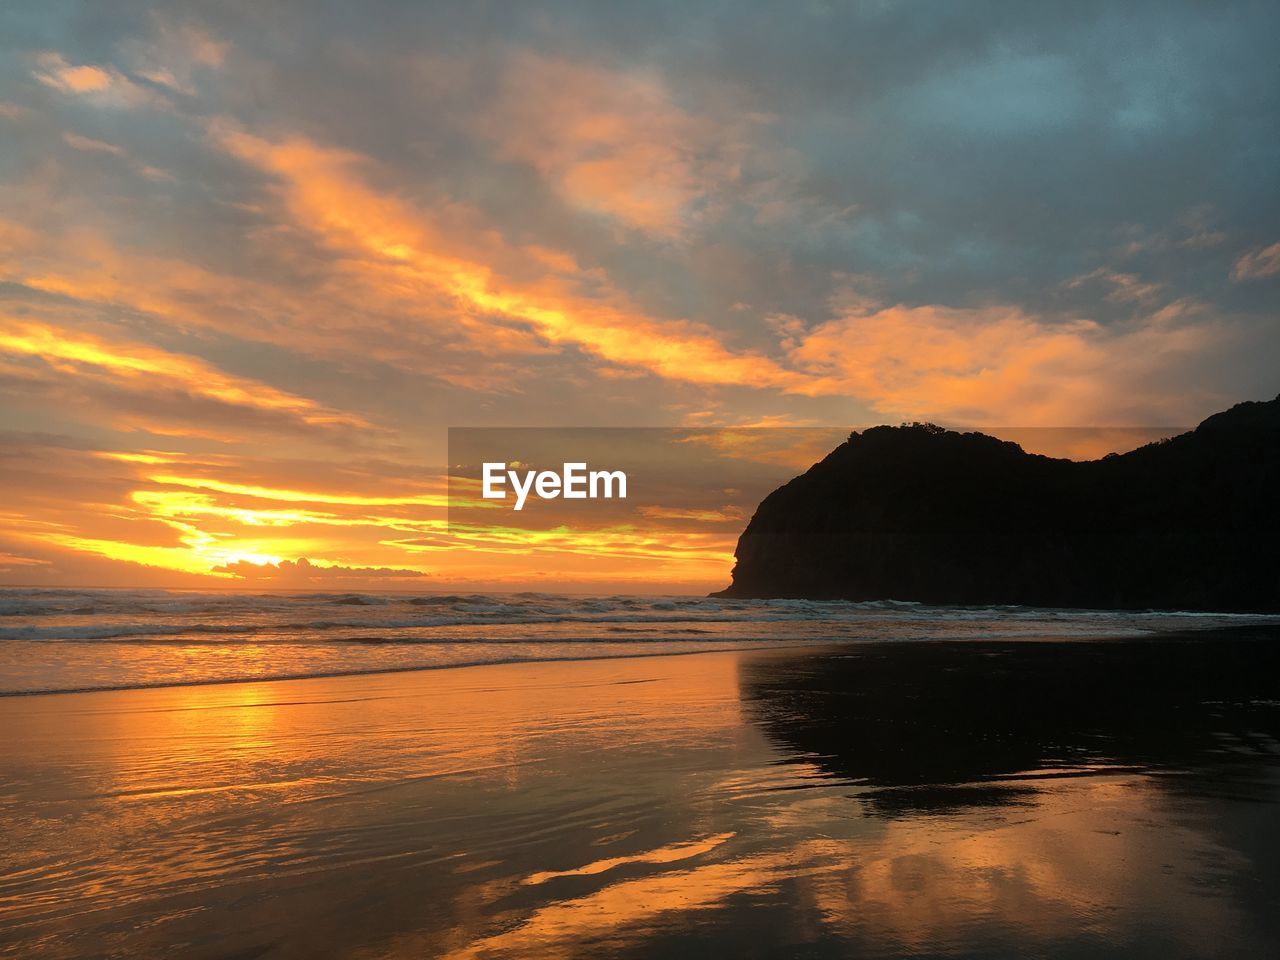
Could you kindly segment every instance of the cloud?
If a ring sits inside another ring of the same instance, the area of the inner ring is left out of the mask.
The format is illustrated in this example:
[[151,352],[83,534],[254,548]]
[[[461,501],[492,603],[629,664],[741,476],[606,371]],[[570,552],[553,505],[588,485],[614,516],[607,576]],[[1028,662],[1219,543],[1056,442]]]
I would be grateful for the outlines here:
[[514,58],[505,68],[498,102],[476,113],[475,127],[495,145],[498,157],[532,166],[575,208],[610,216],[623,224],[654,235],[673,237],[708,208],[722,189],[740,179],[752,136],[768,117],[695,116],[675,104],[661,75],[652,71],[618,71],[526,54]]
[[1163,289],[1162,284],[1145,282],[1135,274],[1116,271],[1106,267],[1099,267],[1093,271],[1074,278],[1067,282],[1066,286],[1071,289],[1079,289],[1094,283],[1100,284],[1106,291],[1105,298],[1110,301],[1120,303],[1148,302],[1154,299]]
[[161,11],[155,11],[152,16],[152,29],[150,37],[137,39],[126,45],[137,76],[169,91],[188,96],[196,96],[196,80],[200,73],[222,67],[229,51],[229,44],[219,39],[204,25],[193,21],[179,21]]
[[1280,242],[1242,255],[1234,265],[1231,276],[1234,281],[1258,280],[1280,275]]
[[65,93],[80,94],[102,92],[124,81],[122,77],[110,70],[90,65],[71,65],[61,54],[54,52],[47,52],[36,57],[39,68],[35,74],[36,79]]
[[139,175],[150,180],[172,182],[176,179],[170,172],[132,159],[124,148],[112,143],[87,137],[69,131],[63,133],[62,141],[72,148],[85,153],[110,155],[126,160]]
[[805,390],[845,392],[865,399],[882,412],[962,424],[1049,426],[1196,422],[1194,410],[1204,402],[1204,395],[1187,390],[1188,379],[1214,347],[1223,347],[1232,331],[1197,304],[1177,303],[1113,327],[1085,319],[1041,320],[1012,305],[965,309],[936,306],[857,308],[793,338],[788,356],[814,378]]
[[717,509],[694,509],[654,506],[641,506],[638,511],[643,517],[659,520],[686,520],[701,523],[738,523],[746,519],[746,512],[740,507],[730,505]]
[[48,559],[30,557],[0,552],[0,573],[12,573],[22,568],[31,567],[47,567],[51,564]]
[[117,156],[125,156],[125,151],[121,147],[107,142],[86,137],[70,132],[64,132],[63,141],[69,146],[80,151],[105,153]]
[[[491,231],[472,223],[469,231],[445,232],[435,218],[391,195],[374,190],[359,175],[370,166],[368,159],[297,137],[271,141],[219,123],[211,135],[233,155],[279,178],[282,196],[297,226],[310,230],[349,256],[360,256],[358,273],[366,287],[428,290],[448,296],[459,310],[454,319],[479,340],[502,336],[503,328],[492,319],[524,325],[550,344],[572,344],[611,363],[639,367],[669,379],[706,384],[796,385],[802,379],[763,355],[734,352],[721,344],[710,327],[681,320],[660,320],[649,317],[597,276],[564,276],[546,269],[546,248],[538,247],[532,255],[538,269],[530,271],[530,253],[504,243]],[[445,217],[465,222],[456,207],[443,212]]]
[[[717,520],[712,514],[648,518],[640,528],[633,522],[526,531],[495,523],[449,523],[445,510],[444,480],[436,470],[407,463],[374,461],[336,466],[324,461],[272,459],[264,450],[255,455],[186,453],[174,448],[138,450],[82,449],[64,438],[9,434],[0,450],[8,500],[0,515],[0,551],[42,562],[16,568],[11,580],[53,583],[85,570],[102,577],[101,562],[132,565],[134,581],[192,586],[202,578],[224,581],[233,577],[275,580],[279,585],[370,587],[426,575],[498,589],[527,581],[532,556],[558,584],[714,584],[726,575],[737,530],[729,511],[719,509],[721,529],[703,529]],[[307,556],[310,568],[294,559]]]
[[[1266,238],[1279,194],[1269,167],[1277,109],[1276,12],[1259,4],[1240,14],[1205,5],[1032,7],[1015,18],[990,3],[960,13],[905,4],[705,10],[539,2],[493,16],[423,4],[389,5],[373,19],[284,4],[297,15],[244,4],[128,11],[112,18],[51,9],[2,34],[31,44],[0,109],[13,176],[0,185],[0,294],[8,346],[0,351],[4,409],[102,452],[89,458],[51,447],[5,464],[0,530],[22,533],[4,552],[51,560],[50,576],[111,583],[111,565],[144,556],[148,581],[190,585],[245,556],[396,569],[424,556],[467,582],[508,583],[518,575],[562,582],[711,569],[721,554],[615,534],[562,542],[448,537],[439,505],[382,501],[435,496],[447,423],[701,424],[708,434],[739,424],[829,424],[837,434],[878,420],[927,419],[970,425],[1191,423],[1239,398],[1274,395],[1279,344],[1265,282],[1280,256]],[[736,452],[802,459],[806,452],[758,450],[725,431]]]
[[135,425],[155,430],[218,436],[206,429],[202,418],[235,413],[251,415],[251,422],[260,426],[323,430],[372,430],[371,425],[361,417],[327,407],[311,399],[282,391],[260,382],[231,375],[198,358],[169,352],[136,342],[110,340],[45,324],[0,317],[0,357],[10,358],[0,365],[0,377],[26,386],[45,385],[65,391],[89,388],[95,397],[111,399],[114,409],[114,422],[123,426]]
[[35,56],[36,68],[33,72],[35,79],[49,87],[69,96],[83,97],[108,106],[135,106],[151,100],[149,94],[114,67],[89,64],[72,64],[61,52],[47,51]]
[[[5,479],[6,507],[0,511],[0,542],[5,552],[46,562],[16,576],[36,583],[68,576],[93,558],[146,566],[150,572],[133,574],[147,582],[191,586],[195,577],[227,579],[243,564],[282,564],[289,558],[307,556],[313,568],[350,567],[353,575],[405,576],[378,568],[423,572],[414,564],[386,562],[405,559],[405,552],[380,544],[389,537],[419,536],[443,526],[443,497],[431,471],[405,463],[348,461],[340,466],[325,461],[276,459],[266,451],[257,455],[192,453],[173,447],[161,449],[100,449],[57,436],[9,433],[0,447],[0,463]],[[360,488],[362,495],[351,495],[344,487]]]
[[166,474],[155,474],[150,477],[154,482],[172,486],[186,487],[289,503],[314,503],[343,506],[422,506],[445,507],[449,504],[447,493],[416,494],[404,496],[375,496],[269,487],[253,484],[229,482],[212,478],[175,476]]
[[283,560],[277,563],[256,564],[245,560],[217,566],[210,572],[256,583],[269,583],[274,586],[305,587],[342,585],[347,586],[357,585],[366,588],[388,583],[402,583],[407,580],[421,580],[428,576],[419,570],[376,567],[350,567],[337,564],[325,564],[313,563],[304,557],[295,561]]

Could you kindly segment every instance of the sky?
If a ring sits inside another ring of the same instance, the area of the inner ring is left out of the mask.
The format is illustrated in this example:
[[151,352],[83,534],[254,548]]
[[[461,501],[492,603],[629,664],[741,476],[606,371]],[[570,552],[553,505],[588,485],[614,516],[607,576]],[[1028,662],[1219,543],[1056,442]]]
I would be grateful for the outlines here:
[[[564,531],[560,538],[461,536],[447,525],[447,428],[543,426],[844,429],[914,420],[993,428],[1191,426],[1218,409],[1280,391],[1280,9],[1270,3],[663,3],[120,3],[17,2],[0,8],[0,579],[11,584],[285,588],[699,590],[725,585],[743,512],[655,504],[648,524]],[[805,465],[770,459],[782,480]]]

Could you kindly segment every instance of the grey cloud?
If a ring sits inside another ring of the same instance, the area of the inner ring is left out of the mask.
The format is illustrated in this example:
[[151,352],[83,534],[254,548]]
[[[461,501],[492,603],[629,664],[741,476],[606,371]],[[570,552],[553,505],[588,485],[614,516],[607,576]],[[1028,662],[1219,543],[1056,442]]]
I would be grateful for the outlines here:
[[[226,115],[252,129],[290,131],[373,158],[384,186],[426,207],[444,197],[476,207],[513,241],[564,248],[607,275],[655,316],[688,317],[718,328],[737,347],[776,350],[766,318],[780,312],[820,323],[852,281],[884,302],[972,307],[1011,303],[1047,322],[1081,316],[1111,325],[1133,317],[1140,306],[1073,279],[1103,270],[1132,276],[1168,303],[1191,299],[1253,331],[1241,355],[1203,373],[1222,388],[1271,395],[1267,361],[1278,360],[1275,280],[1231,283],[1239,258],[1280,240],[1280,63],[1273,53],[1280,13],[1273,3],[993,3],[740,4],[543,2],[517,5],[388,3],[165,4],[166,18],[199,22],[229,46],[227,69],[188,95],[171,94],[173,115],[102,118],[32,82],[21,65],[31,49],[57,49],[74,62],[105,63],[135,77],[138,38],[154,34],[152,4],[65,5],[9,13],[4,76],[30,102],[81,135],[119,144],[149,164],[178,171],[179,183],[159,187],[95,168],[95,183],[121,206],[102,215],[127,233],[148,234],[193,260],[248,275],[286,277],[300,286],[325,272],[331,254],[284,230],[263,248],[241,239],[277,227],[258,209],[272,184],[212,150],[199,132],[209,117]],[[500,156],[471,121],[499,97],[504,69],[524,52],[612,70],[646,72],[660,79],[674,106],[699,119],[762,115],[737,181],[721,184],[717,215],[694,223],[677,244],[644,236],[575,209],[532,167]],[[544,416],[601,387],[594,379],[566,376],[577,358],[566,348],[562,357],[529,360],[522,369],[546,388],[538,399],[492,397],[482,410],[464,388],[430,387],[433,406],[495,417]],[[638,379],[610,387],[642,412],[670,388]],[[847,417],[859,407],[785,397],[774,405]],[[732,391],[705,391],[709,403]],[[23,167],[11,154],[0,169]]]

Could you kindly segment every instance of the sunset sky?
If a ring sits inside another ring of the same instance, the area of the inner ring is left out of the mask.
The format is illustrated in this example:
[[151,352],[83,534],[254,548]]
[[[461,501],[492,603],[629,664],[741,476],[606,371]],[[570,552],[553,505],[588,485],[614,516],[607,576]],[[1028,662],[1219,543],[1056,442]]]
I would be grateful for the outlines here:
[[[0,9],[0,583],[423,589],[705,589],[726,584],[741,506],[650,504],[649,524],[620,524],[534,539],[450,530],[445,523],[448,426],[683,426],[708,431],[747,426],[854,427],[911,420],[993,427],[1187,425],[1243,399],[1270,399],[1280,388],[1280,10],[1272,3],[703,4],[53,3]],[[782,478],[804,468],[765,454]]]

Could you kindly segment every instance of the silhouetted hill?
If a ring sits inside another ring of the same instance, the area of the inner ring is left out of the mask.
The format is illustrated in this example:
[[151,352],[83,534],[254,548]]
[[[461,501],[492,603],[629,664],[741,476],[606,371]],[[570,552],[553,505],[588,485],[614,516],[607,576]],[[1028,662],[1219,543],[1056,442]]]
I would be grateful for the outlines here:
[[1074,462],[1025,453],[1018,445],[978,433],[958,433],[930,425],[872,428],[852,435],[827,457],[765,498],[738,541],[732,584],[720,596],[866,600],[889,599],[956,604],[1008,604],[1129,609],[1280,611],[1280,397],[1268,402],[1244,403],[1210,417],[1192,432],[1098,461]]

